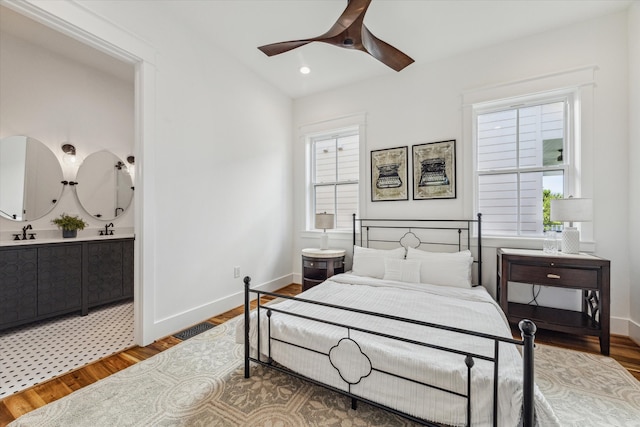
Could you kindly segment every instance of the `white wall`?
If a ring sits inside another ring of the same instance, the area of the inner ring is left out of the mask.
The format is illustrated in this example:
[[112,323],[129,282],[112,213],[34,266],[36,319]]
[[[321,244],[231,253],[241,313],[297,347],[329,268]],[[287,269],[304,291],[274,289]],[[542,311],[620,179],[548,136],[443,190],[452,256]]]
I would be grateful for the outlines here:
[[[426,65],[411,66],[401,72],[296,100],[294,104],[294,128],[334,117],[362,111],[367,113],[366,146],[367,169],[371,150],[452,139],[457,139],[458,192],[455,200],[404,201],[398,202],[370,202],[369,170],[363,176],[366,186],[362,186],[367,201],[361,212],[364,217],[470,217],[472,213],[472,151],[470,135],[464,133],[462,95],[470,90],[591,65],[598,67],[594,92],[594,120],[583,127],[583,168],[585,185],[582,193],[593,196],[595,221],[593,225],[596,254],[611,260],[612,332],[628,334],[630,282],[628,250],[626,245],[628,216],[625,195],[629,194],[628,173],[628,131],[627,14],[617,14],[561,29],[544,33]],[[294,144],[294,199],[295,246],[293,261],[296,274],[300,272],[299,252],[301,248],[317,243],[304,231],[304,145],[298,139]],[[484,284],[495,293],[495,251],[490,249],[484,253]],[[505,245],[541,248],[541,241],[512,240],[508,242],[486,239],[484,243],[495,246]],[[350,247],[350,239],[339,241],[334,237],[333,246]]]
[[[157,7],[150,7],[148,2],[82,1],[80,6],[65,2],[33,1],[36,5],[134,56],[142,56],[138,67],[138,129],[136,171],[143,185],[136,189],[140,219],[136,227],[139,256],[136,310],[143,309],[139,342],[145,344],[242,304],[242,276],[251,275],[254,286],[278,287],[291,283],[291,163],[291,100],[241,65],[220,49],[204,40]],[[233,278],[234,266],[240,266],[241,278]]]
[[[97,151],[109,150],[125,162],[127,156],[133,153],[134,135],[134,97],[133,84],[75,61],[2,31],[0,38],[0,138],[16,135],[25,135],[39,140],[53,152],[61,163],[65,181],[75,181],[78,168],[64,164],[61,146],[65,141],[74,145],[81,159]],[[58,203],[52,212],[40,219],[29,222],[37,233],[36,238],[44,237],[47,230],[59,237],[59,232],[50,220],[63,212],[79,215],[90,224],[80,235],[97,235],[104,222],[90,217],[79,204],[73,187],[66,186]],[[26,224],[0,218],[0,236],[4,239],[11,239],[11,233],[21,229]],[[133,202],[127,212],[113,221],[116,229],[133,228]]]
[[630,316],[631,322],[629,334],[636,342],[640,343],[640,261],[640,221],[640,177],[640,137],[640,1],[635,1],[629,9],[628,30],[629,76],[629,119],[630,131],[628,144],[629,152],[628,158],[629,164],[629,231],[628,236],[630,261]]

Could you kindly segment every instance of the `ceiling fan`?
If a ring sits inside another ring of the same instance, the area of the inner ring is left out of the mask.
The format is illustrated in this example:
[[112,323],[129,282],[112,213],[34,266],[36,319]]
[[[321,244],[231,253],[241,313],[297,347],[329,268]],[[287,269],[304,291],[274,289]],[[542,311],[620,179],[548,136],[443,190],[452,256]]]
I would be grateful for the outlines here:
[[268,44],[257,48],[268,56],[272,56],[283,53],[312,42],[322,42],[348,49],[359,50],[369,54],[394,70],[398,72],[415,61],[399,50],[374,36],[363,23],[365,14],[372,0],[348,0],[347,6],[338,19],[330,29],[320,36],[308,39],[290,41]]

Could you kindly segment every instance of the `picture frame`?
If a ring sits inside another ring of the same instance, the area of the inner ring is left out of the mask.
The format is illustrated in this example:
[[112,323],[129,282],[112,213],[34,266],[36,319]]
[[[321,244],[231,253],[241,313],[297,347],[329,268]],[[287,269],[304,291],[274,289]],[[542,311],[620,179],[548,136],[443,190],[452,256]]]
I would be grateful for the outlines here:
[[412,146],[413,186],[413,200],[419,200],[442,199],[451,199],[456,198],[456,187],[457,183],[456,174],[456,161],[455,150],[456,140],[441,141],[421,144]]
[[372,202],[381,201],[396,201],[409,199],[408,170],[408,146],[398,147],[371,151],[371,198]]

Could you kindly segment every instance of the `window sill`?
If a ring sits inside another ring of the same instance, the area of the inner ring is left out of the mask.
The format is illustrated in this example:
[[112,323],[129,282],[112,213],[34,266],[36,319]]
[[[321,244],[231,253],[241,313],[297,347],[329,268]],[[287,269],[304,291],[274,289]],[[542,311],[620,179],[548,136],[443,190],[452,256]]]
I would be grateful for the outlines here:
[[[345,241],[352,241],[353,237],[353,232],[349,230],[350,231],[344,230],[332,230],[327,232],[330,240]],[[303,238],[309,238],[318,239],[323,232],[319,231],[304,230],[306,231],[301,231],[300,236]]]
[[[497,236],[482,236],[483,246],[497,248],[502,247],[541,250],[542,249],[543,239],[542,237],[526,237],[518,236],[520,237]],[[594,253],[596,248],[596,243],[592,241],[580,241],[580,252]]]

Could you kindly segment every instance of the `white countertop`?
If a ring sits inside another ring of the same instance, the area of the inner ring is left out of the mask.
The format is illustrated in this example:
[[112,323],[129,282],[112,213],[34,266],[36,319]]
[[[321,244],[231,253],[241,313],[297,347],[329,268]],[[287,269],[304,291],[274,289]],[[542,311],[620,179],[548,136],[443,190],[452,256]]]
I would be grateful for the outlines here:
[[60,237],[56,238],[46,238],[38,239],[36,234],[36,239],[20,240],[4,240],[0,241],[0,246],[21,246],[38,244],[59,243],[71,243],[79,241],[90,241],[107,240],[129,238],[134,238],[136,234],[130,233],[117,234],[117,230],[114,231],[114,235],[102,236],[98,235],[98,230],[88,230],[91,231],[95,231],[95,234],[88,235],[79,235],[75,238],[64,238]]

